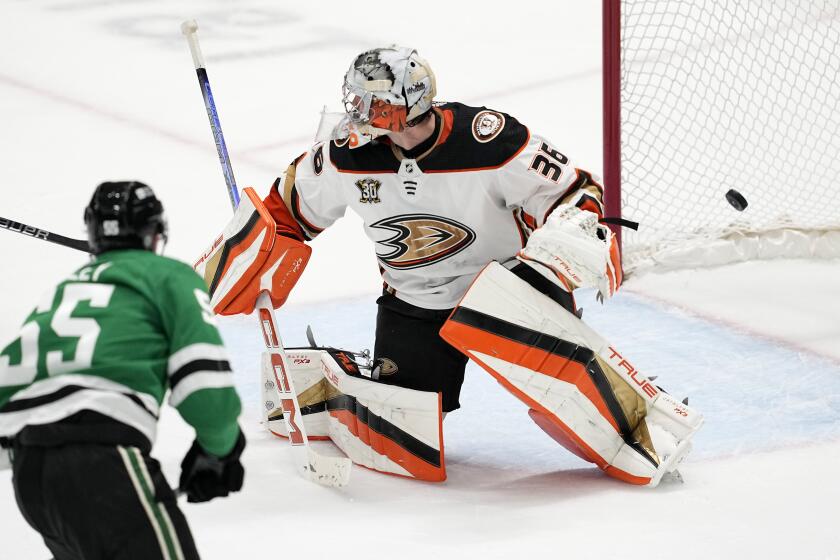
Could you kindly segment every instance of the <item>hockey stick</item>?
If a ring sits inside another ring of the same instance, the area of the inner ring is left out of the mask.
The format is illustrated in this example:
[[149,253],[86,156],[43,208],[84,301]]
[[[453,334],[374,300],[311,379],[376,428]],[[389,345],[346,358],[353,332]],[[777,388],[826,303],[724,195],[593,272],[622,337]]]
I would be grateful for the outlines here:
[[45,230],[6,218],[0,217],[0,228],[38,239],[39,239],[88,253],[92,252],[87,240],[70,238]]
[[[303,477],[325,486],[340,487],[349,482],[351,460],[345,457],[328,456],[319,454],[310,447],[303,422],[299,404],[291,376],[287,373],[291,370],[279,333],[272,303],[268,291],[262,291],[258,297],[256,306],[266,350],[270,354],[276,389],[279,397],[296,467]],[[239,204],[239,196],[205,66],[197,35],[198,24],[193,20],[182,22],[181,31],[187,38],[224,175],[233,209]],[[261,285],[271,285],[270,281]]]

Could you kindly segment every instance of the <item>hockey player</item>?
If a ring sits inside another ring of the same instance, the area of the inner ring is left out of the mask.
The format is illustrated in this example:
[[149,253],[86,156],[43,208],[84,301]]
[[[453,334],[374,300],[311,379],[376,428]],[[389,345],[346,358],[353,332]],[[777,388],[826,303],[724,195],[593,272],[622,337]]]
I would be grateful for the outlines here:
[[[274,184],[262,205],[258,200],[236,216],[217,243],[218,256],[201,257],[214,265],[204,267],[216,311],[253,310],[253,292],[279,283],[247,279],[299,277],[302,260],[251,260],[257,237],[243,225],[257,223],[257,215],[269,214],[285,252],[311,240],[351,208],[362,218],[366,234],[375,245],[384,285],[378,304],[374,361],[370,377],[382,384],[428,394],[440,393],[443,413],[457,409],[467,360],[471,358],[529,407],[532,419],[558,442],[615,477],[634,484],[655,485],[683,459],[703,418],[653,385],[617,351],[580,320],[572,290],[583,286],[597,289],[601,299],[611,297],[623,281],[620,257],[614,234],[603,224],[603,189],[589,172],[576,167],[564,153],[504,112],[456,103],[433,103],[437,85],[431,68],[412,48],[392,47],[369,50],[355,58],[344,78],[345,114],[323,114],[316,145],[295,160]],[[369,397],[378,390],[366,385],[364,406],[356,395],[348,395],[352,407],[326,395],[330,426],[328,435],[358,463],[369,467],[374,461],[357,459],[348,440],[405,464],[404,451],[434,467],[432,475],[391,466],[380,471],[443,480],[442,438],[404,423],[398,428],[370,411],[370,402],[394,421],[402,414],[386,399]],[[320,369],[338,391],[341,385],[326,358]],[[282,302],[294,283],[285,281],[286,289],[272,294],[273,301]],[[244,276],[239,271],[263,266],[261,270]],[[315,386],[298,397],[312,397]],[[407,442],[423,444],[410,452]],[[334,420],[342,420],[347,429],[337,428]]]
[[[277,181],[264,202],[279,224],[290,211],[302,239],[311,240],[351,208],[363,218],[366,235],[375,243],[385,289],[378,301],[374,358],[383,364],[379,380],[406,387],[443,393],[443,411],[457,410],[467,357],[440,338],[438,332],[477,274],[489,261],[510,262],[532,234],[558,206],[570,207],[602,216],[602,189],[589,172],[578,168],[548,141],[536,135],[510,115],[498,111],[455,103],[432,104],[436,93],[435,77],[428,63],[411,48],[391,47],[364,52],[355,59],[344,78],[345,115],[326,115],[320,133],[333,141],[318,144],[291,163],[282,183]],[[608,293],[617,289],[622,277],[616,250],[609,264]],[[534,271],[523,264],[518,268],[528,275]]]
[[169,390],[169,402],[196,431],[195,441],[181,464],[180,488],[191,502],[206,501],[241,489],[244,471],[239,459],[246,443],[236,420],[241,410],[225,350],[210,310],[205,284],[188,265],[155,254],[165,241],[166,229],[162,206],[148,185],[132,182],[106,182],[97,187],[83,217],[94,258],[45,295],[25,322],[18,337],[0,353],[0,437],[10,451],[16,500],[27,522],[40,533],[56,559],[193,559],[199,556],[185,518],[156,460],[150,457],[161,403]]

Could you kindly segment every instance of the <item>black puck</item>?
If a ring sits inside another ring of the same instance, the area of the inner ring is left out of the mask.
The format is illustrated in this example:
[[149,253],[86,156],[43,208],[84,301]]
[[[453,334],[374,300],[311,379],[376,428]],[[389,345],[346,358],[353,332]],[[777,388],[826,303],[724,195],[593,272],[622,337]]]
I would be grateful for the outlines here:
[[733,189],[731,189],[726,192],[725,197],[729,204],[738,211],[742,211],[746,209],[748,205],[746,198],[740,193]]

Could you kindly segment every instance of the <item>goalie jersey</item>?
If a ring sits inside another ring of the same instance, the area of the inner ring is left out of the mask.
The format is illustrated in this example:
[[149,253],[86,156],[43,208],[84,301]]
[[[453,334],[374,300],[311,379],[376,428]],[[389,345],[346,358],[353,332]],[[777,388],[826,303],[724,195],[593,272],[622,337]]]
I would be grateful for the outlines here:
[[196,431],[196,438],[206,451],[221,456],[228,453],[237,439],[240,407],[226,353],[210,308],[205,285],[198,275],[183,263],[141,250],[106,251],[47,293],[26,320],[17,339],[0,352],[0,438],[21,437],[22,443],[37,445],[85,442],[136,446],[148,452],[154,442],[160,405],[169,389],[169,402]]
[[588,172],[578,168],[546,139],[533,134],[513,117],[497,111],[448,102],[435,107],[436,128],[430,139],[406,153],[386,138],[354,149],[339,141],[317,144],[294,162],[274,186],[264,202],[279,223],[288,208],[306,239],[312,239],[351,208],[363,219],[366,234],[374,243],[386,290],[410,304],[427,309],[449,309],[456,305],[477,273],[490,261],[508,261],[522,248],[531,232],[542,225],[553,209],[561,203],[570,203],[603,216],[603,189]]

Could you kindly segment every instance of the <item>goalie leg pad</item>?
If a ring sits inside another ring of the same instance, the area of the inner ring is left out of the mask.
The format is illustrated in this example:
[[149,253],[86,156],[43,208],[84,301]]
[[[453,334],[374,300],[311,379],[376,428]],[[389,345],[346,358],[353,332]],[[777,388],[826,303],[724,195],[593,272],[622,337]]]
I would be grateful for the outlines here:
[[[329,385],[321,371],[321,349],[287,349],[287,356],[290,366],[290,373],[297,395],[305,430],[309,440],[329,440],[329,422],[326,404]],[[288,439],[288,432],[283,416],[283,411],[276,388],[276,377],[270,353],[265,351],[262,355],[261,380],[261,387],[263,407],[263,423],[272,434]]]
[[335,392],[326,402],[330,418],[330,438],[354,463],[380,472],[428,481],[442,481],[446,479],[443,442],[441,393],[421,391],[383,384],[361,376],[359,369],[344,352],[331,350],[321,354],[322,370]]
[[656,486],[664,473],[674,470],[690,449],[690,438],[702,423],[702,416],[657,388],[604,340],[575,316],[497,263],[491,263],[478,276],[441,331],[441,336],[483,367],[507,389],[530,407],[532,419],[554,439],[580,456],[596,464],[608,474],[629,483]]
[[[439,393],[413,390],[385,384],[365,378],[349,352],[333,349],[287,349],[293,381],[297,391],[303,422],[309,439],[330,439],[356,464],[384,473],[429,481],[442,481],[446,479],[443,444],[441,398]],[[262,365],[263,419],[271,433],[283,437],[288,437],[277,395],[271,355],[265,352]]]

